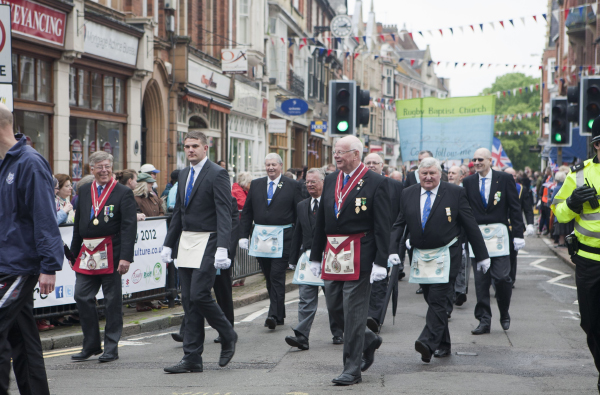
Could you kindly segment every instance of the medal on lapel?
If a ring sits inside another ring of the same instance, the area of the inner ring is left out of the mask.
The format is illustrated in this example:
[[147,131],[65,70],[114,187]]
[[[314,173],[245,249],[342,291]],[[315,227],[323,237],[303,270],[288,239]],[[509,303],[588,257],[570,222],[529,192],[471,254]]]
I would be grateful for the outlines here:
[[355,207],[356,205],[355,211],[357,215],[360,211],[361,202],[361,198],[356,198],[355,201]]
[[361,198],[362,202],[362,206],[361,207],[362,211],[366,211],[367,210],[366,203],[367,198]]
[[448,220],[448,222],[451,222],[452,221],[451,216],[451,211],[450,207],[446,207],[445,210],[446,208],[446,213]]
[[93,226],[94,224],[95,226],[99,224],[99,220],[96,218],[94,218],[93,222]]
[[104,207],[104,219],[105,223],[108,223],[109,218],[108,215],[109,211],[109,207]]
[[91,195],[93,215],[94,218],[92,222],[94,226],[97,226],[99,223],[98,217],[101,212],[101,210],[104,207],[104,217],[105,222],[108,223],[108,215],[109,211],[108,207],[105,207],[104,206],[109,197],[116,185],[116,182],[113,178],[104,188],[100,197],[98,197],[98,193],[97,189],[96,182],[92,182],[91,191]]
[[110,205],[109,208],[109,217],[112,218],[113,218],[114,214],[113,212],[114,210],[114,205]]

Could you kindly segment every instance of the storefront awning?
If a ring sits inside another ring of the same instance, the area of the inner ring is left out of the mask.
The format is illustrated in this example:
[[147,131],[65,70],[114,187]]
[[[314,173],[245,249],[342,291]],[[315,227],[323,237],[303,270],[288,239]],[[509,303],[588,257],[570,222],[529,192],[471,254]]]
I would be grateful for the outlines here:
[[230,114],[232,106],[232,104],[228,102],[224,101],[203,93],[187,86],[186,91],[186,95],[182,97],[184,100],[207,107],[216,111],[218,111],[226,114]]
[[382,146],[378,145],[370,145],[370,152],[379,152],[383,151],[383,150]]

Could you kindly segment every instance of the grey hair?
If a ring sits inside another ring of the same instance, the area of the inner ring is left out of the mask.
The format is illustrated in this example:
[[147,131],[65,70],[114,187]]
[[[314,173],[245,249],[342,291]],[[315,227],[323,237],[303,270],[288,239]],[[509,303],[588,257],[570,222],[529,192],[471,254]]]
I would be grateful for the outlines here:
[[419,156],[424,154],[428,154],[431,157],[433,157],[433,155],[431,151],[427,150],[423,150],[418,153]]
[[325,176],[325,171],[321,168],[312,168],[307,171],[307,174],[316,174],[318,175],[320,180],[324,180]]
[[242,172],[237,175],[237,181],[238,185],[243,188],[251,184],[253,178],[250,172]]
[[363,143],[358,139],[357,139],[350,144],[350,148],[351,150],[355,150],[359,152],[359,158],[361,154],[362,156],[364,145],[363,147]]
[[89,156],[89,161],[90,167],[94,167],[95,164],[102,161],[109,160],[111,167],[113,164],[113,156],[110,154],[104,151],[96,151]]
[[419,172],[422,168],[428,168],[433,167],[435,166],[439,171],[441,175],[442,171],[441,165],[438,159],[430,157],[426,158],[424,158],[421,162],[418,168]]
[[283,164],[283,161],[280,155],[276,153],[270,153],[265,156],[265,163],[267,160],[271,160],[276,159],[279,164]]
[[562,171],[560,171],[555,174],[554,178],[556,182],[564,182],[566,178],[566,173]]
[[76,183],[76,194],[79,194],[79,191],[82,186],[90,183],[95,179],[93,175],[86,175],[78,181]]

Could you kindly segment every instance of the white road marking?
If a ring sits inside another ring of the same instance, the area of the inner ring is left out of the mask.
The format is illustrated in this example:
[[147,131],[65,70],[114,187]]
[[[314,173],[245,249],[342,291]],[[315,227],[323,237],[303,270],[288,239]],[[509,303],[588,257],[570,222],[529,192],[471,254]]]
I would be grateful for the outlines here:
[[530,263],[530,266],[534,266],[536,268],[541,270],[550,272],[559,275],[547,281],[547,283],[571,289],[577,289],[575,286],[563,284],[557,282],[565,278],[571,277],[571,274],[566,274],[562,272],[557,270],[544,267],[539,265],[546,260],[546,258],[540,258]]
[[269,311],[269,308],[267,307],[253,313],[249,315],[245,318],[240,321],[242,322],[250,322]]
[[557,259],[559,258],[553,255],[551,256],[537,255],[531,255],[521,256],[521,251],[519,251],[519,253],[518,258],[521,259],[545,258],[546,259]]

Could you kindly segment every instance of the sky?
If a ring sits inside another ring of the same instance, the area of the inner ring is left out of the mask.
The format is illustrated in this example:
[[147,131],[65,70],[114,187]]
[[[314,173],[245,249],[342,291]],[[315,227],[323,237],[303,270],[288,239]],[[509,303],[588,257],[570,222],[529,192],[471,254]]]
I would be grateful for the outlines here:
[[[541,15],[547,12],[548,0],[373,0],[376,20],[386,25],[396,24],[400,31],[405,24],[420,49],[424,49],[429,45],[433,60],[442,62],[435,70],[438,77],[450,78],[451,97],[479,95],[485,87],[490,87],[497,77],[512,72],[514,64],[520,64],[514,71],[537,77],[541,74],[539,67],[545,45],[547,24]],[[363,0],[363,19],[366,23],[371,4],[371,0]],[[357,0],[348,0],[348,14],[353,14]],[[487,68],[489,63],[495,64],[502,63],[501,67],[494,66]],[[513,19],[515,27],[510,26],[509,19]],[[479,27],[480,22],[484,24],[483,33]],[[475,34],[471,29],[468,25],[475,25]],[[504,21],[504,30],[499,23],[500,20]],[[454,28],[454,34],[450,34],[449,27]],[[460,31],[459,26],[464,26],[464,34]],[[539,16],[537,22],[533,19],[533,15]],[[431,30],[433,35],[426,34],[426,30]],[[423,31],[424,37],[420,36],[417,31]],[[455,68],[453,62],[459,62],[459,66]],[[438,31],[443,28],[443,38]],[[484,63],[483,68],[479,69],[479,63]],[[521,21],[521,17],[525,17],[525,25]],[[494,29],[490,26],[489,22],[494,22]],[[446,67],[446,62],[451,62],[450,67]],[[463,62],[467,62],[467,67],[462,67]],[[522,63],[529,66],[521,68]],[[477,63],[473,68],[470,63]],[[512,66],[506,67],[506,62]]]

